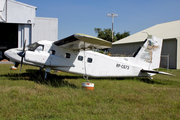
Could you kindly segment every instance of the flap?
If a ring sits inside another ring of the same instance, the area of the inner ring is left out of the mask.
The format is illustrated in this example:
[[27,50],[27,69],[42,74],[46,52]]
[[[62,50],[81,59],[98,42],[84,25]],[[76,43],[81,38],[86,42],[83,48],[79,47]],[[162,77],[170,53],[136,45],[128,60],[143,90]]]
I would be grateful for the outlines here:
[[77,33],[68,37],[55,42],[54,43],[55,45],[60,46],[64,48],[73,49],[98,49],[111,48],[112,46],[111,42],[109,42],[105,40],[95,37],[83,34]]

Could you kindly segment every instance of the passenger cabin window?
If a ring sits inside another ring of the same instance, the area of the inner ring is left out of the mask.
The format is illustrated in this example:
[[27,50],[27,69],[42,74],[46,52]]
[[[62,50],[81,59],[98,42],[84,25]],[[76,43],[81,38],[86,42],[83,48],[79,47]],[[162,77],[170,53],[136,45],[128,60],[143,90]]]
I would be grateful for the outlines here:
[[83,56],[78,56],[78,60],[81,61],[83,61]]
[[51,50],[50,53],[50,54],[55,55],[55,50]]
[[65,56],[65,58],[70,58],[71,54],[70,53],[66,53]]
[[88,58],[87,61],[88,63],[92,63],[93,59],[92,58]]

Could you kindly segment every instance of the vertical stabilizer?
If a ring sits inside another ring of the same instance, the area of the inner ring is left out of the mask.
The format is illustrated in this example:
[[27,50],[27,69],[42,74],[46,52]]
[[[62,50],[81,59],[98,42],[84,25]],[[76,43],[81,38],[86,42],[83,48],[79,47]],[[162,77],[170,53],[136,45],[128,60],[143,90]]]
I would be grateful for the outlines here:
[[135,57],[136,61],[138,61],[137,63],[141,65],[143,68],[151,70],[154,69],[159,68],[160,62],[161,52],[162,48],[162,44],[163,40],[154,36],[150,35],[149,34],[143,45],[137,53]]

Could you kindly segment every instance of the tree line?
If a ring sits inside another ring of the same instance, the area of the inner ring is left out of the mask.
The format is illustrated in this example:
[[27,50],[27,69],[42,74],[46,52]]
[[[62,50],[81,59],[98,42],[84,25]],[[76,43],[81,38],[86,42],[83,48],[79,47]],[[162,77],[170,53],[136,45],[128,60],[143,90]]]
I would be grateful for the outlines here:
[[[103,30],[100,28],[96,28],[94,29],[95,33],[99,34],[96,36],[99,38],[101,38],[110,42],[112,42],[112,31],[109,27],[108,29],[103,29]],[[130,35],[130,32],[128,31],[124,31],[124,33],[116,32],[118,33],[114,32],[113,35],[113,42],[117,41],[118,40],[122,39]]]

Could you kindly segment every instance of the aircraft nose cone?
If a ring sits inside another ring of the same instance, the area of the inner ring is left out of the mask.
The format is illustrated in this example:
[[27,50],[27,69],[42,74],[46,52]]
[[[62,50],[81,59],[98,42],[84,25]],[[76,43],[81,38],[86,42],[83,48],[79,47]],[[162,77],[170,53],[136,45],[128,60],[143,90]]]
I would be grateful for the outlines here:
[[5,56],[9,58],[9,54],[11,53],[11,50],[6,50],[4,53]]
[[8,54],[8,50],[7,49],[4,53],[4,54],[7,58]]

